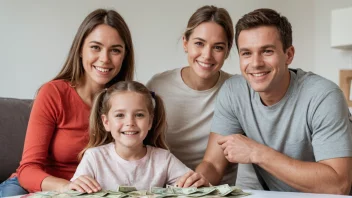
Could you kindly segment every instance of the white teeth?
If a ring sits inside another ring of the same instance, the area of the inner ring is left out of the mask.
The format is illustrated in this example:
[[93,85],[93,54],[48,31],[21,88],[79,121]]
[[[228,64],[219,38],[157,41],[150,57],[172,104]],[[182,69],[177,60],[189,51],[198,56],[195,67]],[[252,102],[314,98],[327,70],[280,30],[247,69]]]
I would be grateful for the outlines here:
[[96,69],[101,72],[108,72],[109,70],[110,69],[103,68],[96,66],[95,67]]
[[261,73],[253,74],[255,73],[251,74],[256,77],[259,77],[264,75],[268,73]]
[[214,64],[208,64],[201,62],[197,61],[199,65],[201,65],[203,67],[210,67]]
[[123,134],[128,135],[133,135],[139,133],[137,132],[122,132]]

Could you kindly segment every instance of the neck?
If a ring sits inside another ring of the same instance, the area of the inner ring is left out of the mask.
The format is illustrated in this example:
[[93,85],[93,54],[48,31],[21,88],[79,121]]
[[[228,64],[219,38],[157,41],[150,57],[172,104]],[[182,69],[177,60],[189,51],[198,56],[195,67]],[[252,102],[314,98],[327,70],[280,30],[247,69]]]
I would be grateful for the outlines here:
[[218,74],[206,79],[202,78],[201,78],[197,75],[195,73],[189,66],[184,68],[181,71],[181,75],[182,79],[187,86],[195,90],[201,91],[210,89],[215,86],[220,76],[220,72],[216,73]]
[[133,161],[138,160],[144,157],[147,153],[147,147],[143,145],[137,148],[136,147],[132,148],[127,147],[123,146],[120,145],[115,143],[115,150],[118,155],[125,160],[129,161]]
[[259,94],[262,102],[265,106],[270,106],[275,104],[279,102],[285,95],[289,87],[290,83],[290,78],[291,78],[289,70],[288,70],[286,75],[283,78],[283,83],[277,83],[277,87],[276,85],[272,90],[264,92],[260,92]]
[[78,94],[81,98],[87,105],[91,107],[92,106],[95,95],[104,88],[103,86],[87,82],[88,81],[84,78],[83,77],[79,84],[77,84],[75,88]]

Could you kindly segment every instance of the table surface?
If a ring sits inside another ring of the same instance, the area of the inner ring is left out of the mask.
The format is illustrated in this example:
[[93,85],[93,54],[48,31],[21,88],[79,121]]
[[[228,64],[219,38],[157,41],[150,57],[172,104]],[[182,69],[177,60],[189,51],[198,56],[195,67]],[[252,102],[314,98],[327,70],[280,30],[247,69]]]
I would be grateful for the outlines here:
[[[341,198],[352,197],[352,196],[335,195],[325,194],[317,194],[307,193],[287,192],[268,191],[256,190],[245,190],[243,191],[252,193],[251,195],[244,197],[247,198],[303,198],[301,197],[308,198]],[[13,196],[10,198],[19,198],[23,195],[18,195],[20,196]]]
[[283,192],[271,191],[253,190],[243,190],[246,192],[250,192],[253,194],[249,196],[244,197],[247,198],[247,197],[250,198],[303,198],[301,197],[308,198],[340,198],[344,197],[344,198],[348,197],[352,197],[352,196],[335,195],[325,194],[319,194],[307,193],[289,192]]

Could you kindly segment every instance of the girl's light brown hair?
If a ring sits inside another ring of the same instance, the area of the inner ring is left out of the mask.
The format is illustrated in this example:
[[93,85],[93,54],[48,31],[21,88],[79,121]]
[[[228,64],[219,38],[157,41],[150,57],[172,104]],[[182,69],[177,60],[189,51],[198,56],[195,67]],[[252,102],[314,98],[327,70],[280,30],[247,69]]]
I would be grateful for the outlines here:
[[[116,94],[129,91],[138,93],[144,96],[148,111],[153,120],[152,126],[143,142],[143,144],[165,149],[168,149],[165,138],[165,132],[167,127],[166,120],[165,110],[164,105],[162,99],[158,95],[153,92],[151,92],[142,84],[138,82],[134,81],[121,81],[102,91],[95,97],[89,120],[89,142],[88,144],[79,155],[79,159],[82,159],[83,155],[86,150],[90,148],[99,146],[114,142],[114,140],[110,132],[107,132],[104,127],[101,116],[103,115],[107,115],[111,107],[111,97]],[[154,99],[155,105],[154,107],[153,101]]]
[[184,36],[187,41],[188,41],[195,28],[199,26],[201,23],[208,22],[214,22],[221,26],[224,30],[226,34],[228,51],[226,58],[227,58],[231,49],[233,44],[234,34],[234,30],[232,21],[230,16],[226,9],[213,6],[206,5],[196,10],[196,11],[190,18],[188,22],[186,31],[184,32]]
[[130,31],[126,23],[120,14],[113,10],[97,9],[88,15],[81,24],[76,34],[74,39],[66,61],[63,67],[59,73],[53,80],[61,79],[65,80],[70,81],[73,86],[77,85],[81,79],[84,73],[84,70],[81,57],[80,56],[84,42],[87,36],[92,32],[95,27],[102,24],[106,24],[117,30],[122,40],[124,41],[126,50],[126,54],[122,64],[120,72],[105,86],[108,87],[116,82],[124,80],[133,80],[134,72],[134,52],[132,40]]

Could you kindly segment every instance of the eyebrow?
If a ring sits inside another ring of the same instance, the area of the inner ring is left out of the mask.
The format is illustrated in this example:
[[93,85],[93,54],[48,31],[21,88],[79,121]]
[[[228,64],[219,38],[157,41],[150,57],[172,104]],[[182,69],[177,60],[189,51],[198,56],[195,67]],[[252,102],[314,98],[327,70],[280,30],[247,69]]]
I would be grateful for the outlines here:
[[[195,37],[197,38],[193,38],[193,40],[199,40],[205,42],[207,41],[199,37]],[[217,42],[214,44],[220,45],[218,44],[225,45],[227,44],[224,42]]]
[[[272,48],[276,49],[276,46],[274,45],[269,44],[267,45],[261,46],[260,49],[263,49]],[[239,52],[246,51],[251,51],[247,48],[241,48],[240,47]]]
[[[117,109],[112,112],[124,112],[127,110],[123,109]],[[147,110],[141,109],[137,109],[132,111],[137,112],[143,111],[141,112],[147,112]]]
[[[93,43],[104,46],[103,44],[97,41],[92,41],[88,43]],[[124,48],[122,45],[118,44],[110,46],[113,47],[117,47]]]

